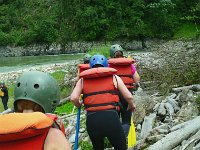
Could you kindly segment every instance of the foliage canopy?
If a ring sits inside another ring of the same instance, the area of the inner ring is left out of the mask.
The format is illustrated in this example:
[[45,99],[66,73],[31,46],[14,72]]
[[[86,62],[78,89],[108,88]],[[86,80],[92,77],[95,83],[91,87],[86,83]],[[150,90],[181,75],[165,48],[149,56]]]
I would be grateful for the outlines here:
[[121,39],[131,40],[136,39],[143,40],[147,38],[159,38],[168,39],[173,38],[176,31],[180,27],[186,23],[191,23],[195,25],[195,29],[199,34],[200,14],[200,4],[199,0],[188,1],[186,0],[144,0],[146,1],[138,0],[116,0],[118,1],[110,0],[84,0],[38,0],[4,0],[0,2],[0,45],[20,45],[24,46],[34,44],[44,44],[48,46],[54,43],[60,44],[63,48],[68,43],[76,41],[111,41]]

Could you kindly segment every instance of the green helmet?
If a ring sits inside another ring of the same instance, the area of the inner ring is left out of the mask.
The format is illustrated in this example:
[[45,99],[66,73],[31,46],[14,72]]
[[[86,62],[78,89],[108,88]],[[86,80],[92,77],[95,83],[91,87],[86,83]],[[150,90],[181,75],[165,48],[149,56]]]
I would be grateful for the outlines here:
[[124,49],[118,44],[114,44],[116,45],[112,45],[110,49],[110,57],[113,58],[114,58],[115,52],[119,51],[122,52],[123,55],[123,51]]
[[89,54],[85,54],[83,58],[84,63],[89,63],[90,59],[92,56]]
[[37,71],[29,71],[31,72],[26,72],[21,75],[21,77],[19,77],[15,85],[14,90],[14,107],[16,112],[17,110],[17,102],[20,100],[26,100],[34,102],[43,108],[45,114],[46,113],[51,113],[54,111],[60,100],[60,90],[58,85],[56,81],[53,77],[46,73]]

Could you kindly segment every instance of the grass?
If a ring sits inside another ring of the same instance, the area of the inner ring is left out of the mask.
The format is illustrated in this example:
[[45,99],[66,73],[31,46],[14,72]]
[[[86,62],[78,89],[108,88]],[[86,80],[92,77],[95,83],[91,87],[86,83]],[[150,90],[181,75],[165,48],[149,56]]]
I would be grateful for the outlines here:
[[58,70],[58,71],[55,72],[51,74],[57,81],[60,86],[61,98],[62,99],[68,96],[69,94],[70,96],[71,88],[71,87],[64,85],[64,78],[66,74],[66,72]]
[[110,45],[107,45],[103,46],[98,46],[93,48],[88,51],[88,53],[92,55],[99,54],[103,55],[108,58],[109,57],[109,53]]
[[174,39],[181,39],[183,40],[192,39],[198,36],[200,28],[200,25],[196,26],[195,25],[195,24],[190,23],[186,23],[184,24],[183,24],[175,34],[174,37]]
[[[69,114],[72,112],[74,106],[71,102],[67,102],[67,103],[61,106],[58,106],[55,111],[56,113],[61,114],[66,114],[64,113]],[[78,112],[77,111],[77,110],[76,108],[74,113]]]

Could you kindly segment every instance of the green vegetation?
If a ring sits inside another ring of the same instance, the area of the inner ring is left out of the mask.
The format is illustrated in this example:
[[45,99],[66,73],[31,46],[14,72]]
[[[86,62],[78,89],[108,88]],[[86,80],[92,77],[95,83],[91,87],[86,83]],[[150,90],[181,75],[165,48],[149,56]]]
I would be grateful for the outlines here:
[[61,99],[66,97],[70,94],[71,90],[72,89],[68,86],[64,84],[64,78],[66,74],[66,72],[62,71],[57,71],[51,74],[57,81],[60,87],[61,95]]
[[177,31],[174,36],[174,39],[181,39],[185,40],[194,38],[199,36],[200,25],[196,26],[194,25],[196,24],[187,23],[185,24],[183,24]]
[[92,55],[99,54],[106,56],[107,58],[110,57],[109,51],[110,47],[111,46],[98,46],[100,47],[96,47],[94,48],[89,50],[88,53]]
[[[55,111],[57,112],[55,113],[61,114],[65,113],[66,114],[70,114],[72,112],[74,105],[70,102],[68,102],[65,104],[57,107]],[[78,112],[77,111],[76,109],[74,113]]]
[[[118,1],[97,0],[93,1],[87,0],[88,1],[70,0],[33,0],[2,0],[0,7],[0,45],[22,46],[26,46],[34,44],[46,45],[47,50],[51,44],[61,44],[61,53],[66,53],[65,48],[66,44],[70,44],[75,41],[105,41],[105,43],[122,39],[127,40],[144,40],[148,38],[157,38],[170,39],[174,37],[177,38],[181,36],[181,38],[188,34],[181,35],[185,29],[184,24],[190,24],[189,29],[190,34],[189,38],[194,35],[195,37],[195,33],[191,32],[194,27],[196,28],[195,32],[199,34],[200,14],[200,4],[199,0],[188,1],[186,0],[173,0],[169,1],[165,0],[159,0],[144,1],[140,0]],[[178,30],[180,26],[182,29]]]
[[79,144],[81,148],[81,149],[86,150],[91,150],[92,148],[92,143],[87,141],[80,141]]

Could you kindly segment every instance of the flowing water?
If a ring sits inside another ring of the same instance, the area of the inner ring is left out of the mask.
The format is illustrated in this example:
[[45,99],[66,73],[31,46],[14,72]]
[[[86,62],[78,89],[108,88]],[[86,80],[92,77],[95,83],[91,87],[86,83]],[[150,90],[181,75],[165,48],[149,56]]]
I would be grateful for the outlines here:
[[82,58],[83,54],[66,54],[64,55],[57,55],[39,56],[32,56],[14,57],[0,57],[0,73],[3,73],[13,71],[17,71],[22,69],[26,69],[27,68],[36,66],[52,64],[63,63],[67,61],[73,60],[77,59]]

